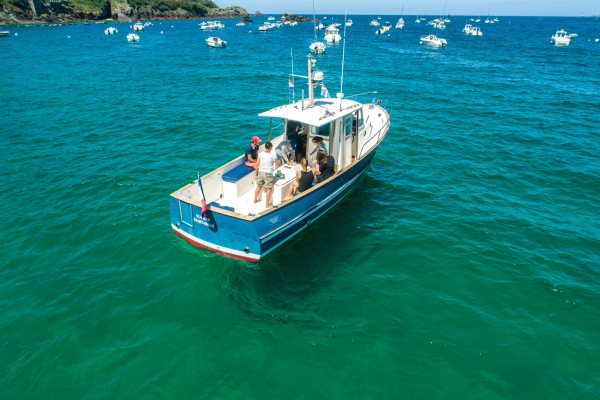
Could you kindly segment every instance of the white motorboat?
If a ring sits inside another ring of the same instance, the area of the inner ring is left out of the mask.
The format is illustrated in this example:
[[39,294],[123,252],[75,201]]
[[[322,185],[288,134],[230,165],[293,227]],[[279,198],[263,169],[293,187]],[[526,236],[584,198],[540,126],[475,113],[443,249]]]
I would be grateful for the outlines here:
[[223,24],[219,21],[206,21],[199,24],[201,30],[204,31],[208,31],[219,30],[224,28],[224,24]]
[[114,26],[113,28],[112,26],[105,29],[104,32],[107,35],[112,35],[118,33],[118,31]]
[[207,43],[209,47],[219,48],[223,48],[227,47],[227,42],[223,40],[218,37],[209,37],[206,39],[206,43]]
[[130,42],[139,42],[140,38],[139,35],[138,35],[134,33],[131,33],[127,35],[127,41]]
[[336,26],[332,24],[327,27],[325,31],[325,34],[324,38],[327,43],[339,43],[341,40],[341,35],[339,34],[339,30]]
[[387,32],[392,28],[391,23],[386,21],[380,28],[376,30],[375,34],[379,35],[383,34]]
[[10,36],[10,31],[7,29],[3,29],[1,30],[0,31],[0,37],[6,37]]
[[135,31],[143,31],[144,29],[144,25],[139,21],[137,21],[137,22],[129,27]]
[[483,36],[483,32],[481,32],[481,28],[480,30],[478,26],[471,26],[471,28],[470,29],[466,29],[469,25],[465,25],[465,30],[464,28],[463,31],[467,36]]
[[446,26],[444,20],[440,18],[437,18],[428,22],[428,25],[432,25],[434,28],[442,30],[446,28]]
[[326,49],[326,45],[323,42],[315,41],[309,46],[309,50],[313,53],[318,54],[322,54],[324,53]]
[[474,27],[470,27],[472,28],[464,33],[467,35],[474,36],[482,36],[482,32],[479,27]]
[[462,32],[468,35],[469,33],[473,28],[472,24],[468,24],[467,22],[462,30]]
[[439,38],[435,35],[429,34],[431,35],[425,35],[420,38],[419,44],[425,46],[435,48],[444,47],[448,44],[447,43],[446,39],[440,38]]
[[258,28],[259,32],[267,32],[275,30],[276,26],[277,28],[276,24],[266,21]]
[[571,38],[570,36],[565,30],[561,29],[556,32],[551,38],[551,43],[552,43],[556,46],[568,46],[570,43]]
[[374,19],[368,24],[371,26],[378,26],[381,24],[377,21],[379,20]]
[[353,25],[353,21],[352,19],[348,19],[346,22],[346,26],[351,26]]
[[404,27],[405,23],[404,19],[402,18],[400,18],[397,22],[395,26],[396,29],[402,29]]
[[[385,138],[390,126],[390,116],[380,99],[365,103],[345,97],[341,92],[334,98],[328,97],[323,82],[323,74],[312,71],[312,55],[307,58],[308,67],[306,76],[290,74],[290,78],[307,79],[308,97],[289,104],[279,105],[259,114],[271,128],[265,134],[269,139],[269,148],[276,148],[285,141],[307,144],[296,148],[297,156],[307,159],[313,149],[312,138],[319,136],[327,143],[328,154],[319,153],[325,157],[316,182],[294,196],[287,197],[297,170],[292,164],[277,165],[273,170],[272,186],[267,190],[257,182],[256,169],[245,164],[245,156],[238,153],[227,157],[224,164],[171,193],[170,198],[170,221],[173,232],[192,245],[229,257],[256,262],[280,247],[291,246],[296,250],[313,242],[315,230],[302,237],[301,245],[289,241],[327,214],[361,182],[360,178],[368,168]],[[322,224],[332,224],[325,229],[335,229],[336,220],[331,218]],[[264,151],[268,143],[260,145],[260,137],[253,142],[259,144],[257,151]],[[321,98],[315,97],[315,89],[321,85]],[[247,134],[247,129],[239,129],[242,136]],[[337,234],[344,235],[343,231],[339,229]],[[234,120],[240,116],[231,115]],[[193,155],[191,147],[188,152]]]

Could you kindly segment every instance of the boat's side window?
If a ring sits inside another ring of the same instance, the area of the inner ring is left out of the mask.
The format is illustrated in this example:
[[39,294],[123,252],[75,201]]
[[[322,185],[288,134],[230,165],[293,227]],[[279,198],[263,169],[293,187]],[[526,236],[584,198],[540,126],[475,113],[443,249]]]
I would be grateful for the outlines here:
[[327,124],[319,127],[312,127],[315,128],[315,132],[312,134],[319,135],[325,138],[329,138],[331,130],[331,124]]
[[353,118],[353,126],[352,128],[354,133],[358,132],[363,125],[363,119],[362,110],[359,110],[352,114]]
[[350,135],[353,131],[353,127],[354,123],[353,122],[353,118],[350,116],[346,116],[344,121],[345,125],[344,128],[345,136],[350,136]]

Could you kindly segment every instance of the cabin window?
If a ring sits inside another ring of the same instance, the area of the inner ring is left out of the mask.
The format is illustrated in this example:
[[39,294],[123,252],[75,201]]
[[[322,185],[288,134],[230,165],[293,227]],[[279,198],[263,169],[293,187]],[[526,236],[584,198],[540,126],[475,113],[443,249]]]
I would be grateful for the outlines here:
[[311,135],[314,136],[321,136],[325,138],[323,139],[328,139],[330,135],[331,129],[331,124],[327,124],[322,126],[318,127],[313,126],[312,129]]
[[347,116],[346,118],[345,116],[344,125],[345,123],[344,129],[345,135],[346,137],[351,135],[352,131],[353,120],[352,116]]
[[358,110],[352,114],[353,122],[352,128],[354,133],[357,133],[361,126],[363,126],[363,121],[362,110]]

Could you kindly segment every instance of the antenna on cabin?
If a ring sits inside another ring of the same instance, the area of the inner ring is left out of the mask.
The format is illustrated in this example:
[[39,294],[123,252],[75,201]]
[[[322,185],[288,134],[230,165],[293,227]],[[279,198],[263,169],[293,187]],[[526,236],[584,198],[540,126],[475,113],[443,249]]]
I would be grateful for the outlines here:
[[336,95],[340,100],[340,112],[342,108],[342,101],[344,96],[343,91],[344,68],[345,56],[345,45],[347,22],[347,9],[345,10],[344,25],[343,47],[342,50],[342,67],[341,76],[340,87],[340,91],[341,92]]
[[312,58],[310,54],[309,53],[307,57],[308,65],[308,81],[309,97],[309,101],[308,106],[309,108],[314,106],[314,92],[313,83],[312,68],[313,64],[312,62]]
[[295,89],[294,82],[294,71],[293,48],[290,48],[291,58],[291,76],[289,77],[291,84],[290,86],[289,84],[289,89],[291,92],[292,98],[292,102],[295,102],[295,94],[294,87]]

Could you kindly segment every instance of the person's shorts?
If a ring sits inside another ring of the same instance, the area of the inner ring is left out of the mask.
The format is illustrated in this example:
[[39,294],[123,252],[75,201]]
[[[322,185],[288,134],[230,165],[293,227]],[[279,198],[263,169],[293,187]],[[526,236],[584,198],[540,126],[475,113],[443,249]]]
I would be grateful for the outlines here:
[[259,171],[258,176],[258,178],[256,182],[259,186],[263,185],[267,188],[272,188],[273,186],[273,174],[271,173],[263,172]]

